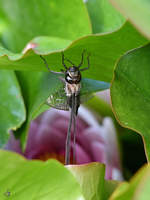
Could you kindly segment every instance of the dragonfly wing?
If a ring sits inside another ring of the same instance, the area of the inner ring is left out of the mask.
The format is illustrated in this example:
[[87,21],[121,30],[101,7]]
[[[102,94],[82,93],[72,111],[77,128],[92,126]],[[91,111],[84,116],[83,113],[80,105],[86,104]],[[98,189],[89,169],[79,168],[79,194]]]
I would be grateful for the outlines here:
[[86,93],[90,94],[88,93],[93,93],[107,89],[111,88],[110,87],[110,84],[106,82],[95,80],[84,78],[83,78],[81,82],[81,86],[82,90],[81,93],[86,94]]
[[[93,93],[101,90],[108,89],[110,85],[107,83],[90,79],[83,78],[81,82],[80,100],[80,102],[81,104],[87,101],[93,97]],[[64,83],[62,83],[59,89],[53,93],[49,96],[46,102],[46,104],[57,109],[64,110],[69,110],[69,106],[67,96],[66,96]]]
[[85,78],[83,78],[81,82],[81,86],[80,97],[81,95],[80,100],[80,102],[83,103],[86,101],[87,101],[93,97],[93,93],[107,89],[110,87],[110,84],[106,82],[94,80]]
[[65,93],[64,86],[62,83],[62,86],[56,91],[50,95],[46,101],[46,104],[54,108],[61,110],[69,110],[69,107],[66,94]]
[[80,103],[82,104],[87,101],[91,99],[93,97],[93,93],[92,92],[94,91],[91,91],[91,84],[86,80],[88,79],[82,79],[81,84],[80,99]]

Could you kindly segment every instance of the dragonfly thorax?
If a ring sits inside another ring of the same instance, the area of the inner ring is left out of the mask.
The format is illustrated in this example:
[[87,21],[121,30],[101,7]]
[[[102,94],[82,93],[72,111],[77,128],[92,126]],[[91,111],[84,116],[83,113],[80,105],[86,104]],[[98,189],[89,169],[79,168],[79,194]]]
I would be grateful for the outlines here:
[[76,84],[80,83],[81,79],[81,74],[78,68],[78,67],[73,66],[71,67],[66,71],[65,75],[65,79],[67,83],[72,84]]
[[81,85],[80,83],[76,84],[72,84],[66,83],[65,90],[66,96],[71,97],[74,93],[76,97],[78,94],[79,96]]

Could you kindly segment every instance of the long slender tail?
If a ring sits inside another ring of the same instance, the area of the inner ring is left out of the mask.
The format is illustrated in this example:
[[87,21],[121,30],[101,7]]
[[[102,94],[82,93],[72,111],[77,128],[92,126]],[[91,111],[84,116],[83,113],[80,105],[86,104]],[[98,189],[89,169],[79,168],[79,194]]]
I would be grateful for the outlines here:
[[75,96],[75,94],[74,94],[67,100],[70,102],[68,102],[70,106],[70,118],[68,127],[66,143],[66,147],[65,162],[66,165],[70,164],[70,159],[71,143],[71,128],[73,123],[73,163],[76,163],[76,118],[78,111],[78,110],[80,103],[80,96]]
[[73,164],[77,163],[76,162],[76,118],[78,111],[78,110],[80,103],[80,98],[79,100],[80,96],[74,96],[74,104],[73,119],[74,120],[73,127]]
[[71,103],[72,103],[71,107],[70,116],[68,128],[66,142],[66,146],[65,159],[65,163],[66,165],[70,164],[70,157],[71,143],[70,145],[71,141],[71,131],[72,123],[74,116],[74,95],[72,95],[71,98],[72,98]]

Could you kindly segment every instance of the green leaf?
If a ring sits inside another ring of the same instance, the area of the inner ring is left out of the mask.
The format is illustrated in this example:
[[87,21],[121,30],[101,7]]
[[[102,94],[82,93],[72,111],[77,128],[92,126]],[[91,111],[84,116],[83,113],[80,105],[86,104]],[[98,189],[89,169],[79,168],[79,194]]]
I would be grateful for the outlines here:
[[23,95],[25,102],[27,113],[27,119],[26,121],[21,128],[17,130],[15,134],[17,138],[18,137],[21,137],[23,148],[25,148],[28,130],[30,123],[31,119],[32,120],[38,111],[39,114],[39,110],[42,105],[43,104],[44,104],[49,95],[54,92],[57,91],[61,84],[61,82],[56,75],[50,73],[44,72],[34,72],[30,73],[26,72],[20,73],[21,72],[16,72],[18,80],[19,80]]
[[2,20],[3,24],[3,31],[1,35],[2,40],[4,45],[10,49],[15,52],[20,52],[28,42],[32,39],[37,36],[48,36],[59,37],[63,39],[72,40],[85,35],[91,33],[91,28],[89,19],[88,14],[85,8],[83,1],[79,0],[70,1],[66,0],[52,0],[54,1],[46,0],[42,0],[34,1],[36,0],[31,0],[27,4],[27,0],[0,0],[0,16]]
[[0,112],[1,116],[0,125],[0,147],[3,147],[4,145],[7,141],[9,137],[9,131],[11,130],[15,130],[19,127],[21,126],[21,125],[24,121],[26,116],[24,104],[22,96],[18,82],[15,75],[13,71],[0,70]]
[[149,13],[150,7],[150,1],[146,0],[120,0],[110,0],[114,6],[124,14],[135,26],[136,28],[148,38],[150,38],[150,28],[149,24],[150,18],[150,11]]
[[[82,51],[86,48],[86,57],[89,52],[91,54],[90,59],[90,69],[83,72],[85,77],[106,82],[110,82],[112,78],[113,70],[116,60],[127,51],[133,48],[135,48],[147,43],[147,40],[143,37],[127,22],[122,28],[115,32],[108,34],[100,34],[83,37],[78,40],[74,41],[71,45],[67,47],[68,41],[64,43],[64,39],[57,47],[58,51],[62,46],[66,48],[64,52],[65,56],[69,59],[76,64],[80,63]],[[45,38],[41,37],[30,42],[28,46],[29,50],[23,55],[21,54],[17,54],[15,59],[15,53],[12,60],[12,53],[8,51],[9,60],[7,56],[2,56],[0,59],[0,68],[3,69],[24,70],[45,71],[47,70],[39,56],[35,54],[49,54],[45,56],[50,68],[55,71],[59,71],[62,67],[62,57],[60,52],[51,52],[56,50],[56,45],[54,48],[54,44],[50,45],[49,42],[52,41],[52,38],[45,37]],[[6,51],[0,48],[0,55],[6,55]],[[84,64],[87,67],[87,62],[85,57]],[[58,39],[59,43],[61,41]],[[121,41],[126,41],[125,43]]]
[[111,90],[112,104],[116,117],[121,124],[125,127],[130,128],[134,130],[142,135],[145,145],[145,149],[148,161],[150,158],[150,120],[149,122],[150,105],[149,101],[150,97],[149,90],[150,92],[150,45],[146,45],[146,46],[139,48],[129,52],[123,56],[121,58],[117,64],[115,71],[114,79],[112,83]]
[[74,174],[74,175],[80,184],[82,189],[82,191],[86,199],[87,200],[99,200],[103,199],[104,187],[104,182],[105,168],[103,164],[97,163],[89,163],[91,164],[77,165],[71,165],[66,167]]
[[0,151],[0,167],[1,171],[0,182],[1,187],[0,190],[0,200],[6,200],[7,198],[11,200],[27,200],[25,199],[31,200],[35,199],[42,200],[50,200],[48,199],[57,200],[64,200],[68,199],[71,200],[75,200],[79,199],[84,200],[79,183],[75,179],[74,177],[65,167],[55,160],[48,160],[47,162],[35,161],[27,161],[22,157],[14,153],[9,152],[5,151]]
[[110,199],[111,200],[134,200],[132,199],[139,200],[147,200],[149,199],[150,191],[149,192],[150,184],[150,165],[146,165],[136,173],[134,177],[131,179],[129,183],[125,182],[119,185],[112,195]]
[[73,173],[73,174],[80,184],[82,191],[86,199],[87,200],[108,200],[108,199],[113,192],[121,182],[112,180],[106,180],[104,179],[105,173],[105,168],[104,164],[94,162],[92,163],[81,165],[70,165],[66,167]]
[[[37,37],[32,40],[27,46],[27,50],[28,48],[32,48],[32,44],[33,45],[35,53],[40,54],[48,54],[55,51],[66,48],[66,47],[70,45],[72,41],[70,40],[68,40],[57,37],[41,36],[42,37]],[[26,48],[25,49],[26,51]]]
[[86,1],[86,4],[89,14],[92,24],[93,33],[97,33],[108,32],[116,30],[122,26],[125,21],[124,17],[110,4],[109,0],[90,0]]

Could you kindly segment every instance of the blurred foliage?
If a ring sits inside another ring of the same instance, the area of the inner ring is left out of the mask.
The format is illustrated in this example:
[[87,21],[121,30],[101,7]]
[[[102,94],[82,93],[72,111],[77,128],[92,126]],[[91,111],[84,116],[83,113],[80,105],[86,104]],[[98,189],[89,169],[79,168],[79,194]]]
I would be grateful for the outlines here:
[[121,0],[123,1],[117,0],[110,0],[115,7],[121,12],[136,26],[138,30],[142,33],[148,38],[150,39],[150,29],[149,25],[150,15],[149,9],[150,11],[150,2],[147,0],[131,0],[133,1],[127,0]]

